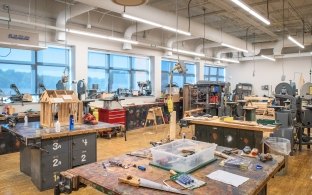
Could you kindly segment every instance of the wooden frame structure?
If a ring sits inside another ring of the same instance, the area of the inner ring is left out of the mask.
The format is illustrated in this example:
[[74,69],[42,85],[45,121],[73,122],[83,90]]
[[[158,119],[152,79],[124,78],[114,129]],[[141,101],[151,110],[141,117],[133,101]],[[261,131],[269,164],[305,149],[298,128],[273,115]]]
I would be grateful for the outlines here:
[[44,127],[54,127],[54,122],[55,124],[54,118],[57,113],[59,122],[62,126],[69,125],[69,118],[72,114],[74,117],[75,124],[82,124],[83,118],[83,103],[78,98],[74,91],[68,90],[46,90],[41,97],[40,104],[41,108],[40,117],[40,125]]

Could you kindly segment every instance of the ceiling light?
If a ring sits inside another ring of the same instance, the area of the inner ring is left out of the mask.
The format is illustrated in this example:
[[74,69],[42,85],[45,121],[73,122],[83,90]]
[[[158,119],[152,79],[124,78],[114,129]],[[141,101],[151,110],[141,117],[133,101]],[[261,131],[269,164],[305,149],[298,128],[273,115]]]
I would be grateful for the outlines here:
[[221,61],[229,62],[234,63],[241,63],[237,60],[224,58],[213,58],[213,59]]
[[126,14],[127,13],[122,13],[122,16],[126,18],[138,21],[144,23],[154,26],[158,27],[162,27],[163,26],[159,24],[151,21],[147,20],[141,18]]
[[166,30],[175,32],[181,34],[189,36],[191,35],[191,33],[186,31],[180,30],[176,28],[171,27],[159,24],[160,23],[156,23],[142,18],[134,16],[124,13],[122,13],[122,16],[126,18],[134,20],[140,22],[148,24],[154,26],[165,29]]
[[76,30],[70,29],[66,29],[66,33],[67,32],[80,35],[91,37],[99,38],[109,40],[121,42],[134,44],[138,44],[138,42],[136,41],[129,40],[121,38],[114,37],[110,36],[108,36],[92,33]]
[[262,55],[260,56],[264,58],[275,62],[276,60],[276,59],[268,56]]
[[300,44],[299,42],[289,35],[288,38],[288,39],[303,49],[305,48],[304,45]]
[[227,47],[240,51],[247,53],[248,53],[248,51],[244,49],[239,48],[225,43],[221,43],[221,45]]
[[12,48],[21,49],[32,50],[36,50],[36,51],[38,50],[47,49],[47,47],[37,45],[23,44],[18,43],[6,42],[2,42],[1,40],[0,45],[0,46],[5,47]]
[[119,5],[126,6],[137,6],[142,5],[146,3],[147,3],[148,0],[112,0],[113,2]]
[[235,4],[239,6],[246,11],[255,17],[260,20],[264,23],[268,25],[270,25],[270,21],[265,18],[264,17],[260,15],[249,7],[249,6],[239,0],[232,0]]
[[187,54],[201,57],[205,57],[205,54],[201,53],[193,52],[185,50],[175,49],[168,49],[168,50],[179,53]]

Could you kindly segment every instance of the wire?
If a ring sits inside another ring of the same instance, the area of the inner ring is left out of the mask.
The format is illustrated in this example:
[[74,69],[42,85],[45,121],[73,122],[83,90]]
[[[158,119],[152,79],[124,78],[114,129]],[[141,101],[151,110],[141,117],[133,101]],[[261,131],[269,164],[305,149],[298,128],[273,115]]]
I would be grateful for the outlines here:
[[[8,29],[10,29],[10,24],[11,20],[10,9],[9,5],[5,5],[7,4],[3,5],[3,9],[6,10],[7,10],[8,16],[9,17],[8,24]],[[13,49],[9,48],[9,52],[8,53],[4,55],[0,55],[0,57],[7,57],[11,54],[12,50]]]
[[192,0],[189,0],[187,10],[188,8],[188,15],[189,23],[188,30],[190,33],[190,24],[191,20],[190,15],[190,4]]
[[10,55],[12,50],[10,49],[12,48],[8,48],[9,50],[9,52],[5,55],[0,55],[0,57],[8,57]]

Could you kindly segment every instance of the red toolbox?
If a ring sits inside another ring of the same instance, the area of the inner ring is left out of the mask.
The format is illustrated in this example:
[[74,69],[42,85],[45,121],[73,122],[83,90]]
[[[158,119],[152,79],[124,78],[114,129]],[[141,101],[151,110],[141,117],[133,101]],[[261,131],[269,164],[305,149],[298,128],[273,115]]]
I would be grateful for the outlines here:
[[124,109],[114,109],[110,110],[108,109],[104,109],[100,108],[98,112],[99,112],[99,121],[109,123],[116,123],[124,125],[126,124],[126,110]]

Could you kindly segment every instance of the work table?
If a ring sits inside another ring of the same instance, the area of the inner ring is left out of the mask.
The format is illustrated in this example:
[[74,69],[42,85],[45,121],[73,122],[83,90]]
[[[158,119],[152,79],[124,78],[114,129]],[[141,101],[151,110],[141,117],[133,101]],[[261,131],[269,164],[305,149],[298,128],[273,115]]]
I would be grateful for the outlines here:
[[26,126],[22,123],[17,123],[15,127],[11,127],[7,124],[2,126],[3,131],[7,131],[13,134],[14,134],[23,141],[24,141],[26,145],[28,144],[30,140],[41,139],[41,140],[54,138],[58,138],[76,135],[83,134],[94,133],[113,130],[111,129],[116,128],[121,128],[121,125],[117,124],[112,124],[100,122],[96,125],[82,124],[77,124],[74,126],[74,130],[69,130],[69,126],[62,126],[60,132],[55,132],[55,128],[41,128],[39,122],[29,122]]
[[257,148],[261,152],[266,150],[263,144],[263,138],[268,136],[279,128],[279,126],[267,126],[256,124],[255,122],[241,121],[230,121],[228,122],[220,121],[219,118],[203,118],[201,117],[197,119],[192,117],[184,119],[188,121],[188,125],[195,125],[195,136],[197,140],[206,142],[215,143],[221,146],[243,149],[245,146],[249,146],[252,148]]
[[80,124],[76,124],[74,130],[70,131],[67,126],[61,127],[61,132],[55,132],[55,128],[40,128],[40,122],[29,122],[25,127],[23,123],[18,123],[14,128],[7,125],[2,125],[2,130],[16,136],[21,141],[20,152],[20,170],[27,175],[30,176],[33,183],[40,190],[44,190],[53,188],[59,176],[59,173],[68,169],[97,161],[97,132],[110,131],[114,128],[122,128],[122,125],[116,124],[110,124],[101,122],[96,125]]
[[233,128],[248,130],[255,131],[269,132],[273,132],[279,127],[275,126],[269,126],[259,125],[255,125],[252,123],[250,123],[250,126],[246,120],[246,124],[241,123],[241,124],[229,122],[220,121],[219,119],[209,120],[198,120],[195,118],[189,121],[190,124],[194,124],[205,125],[222,127]]
[[[108,160],[110,160],[117,160],[122,162],[125,164],[130,163],[138,165],[142,165],[146,167],[146,171],[142,171],[137,168],[131,167],[127,169],[124,169],[120,167],[112,167],[110,166],[104,169],[102,163],[107,163],[107,160],[93,163],[68,170],[60,174],[62,179],[67,178],[62,181],[71,182],[71,186],[76,186],[80,183],[92,186],[98,190],[107,194],[140,194],[151,195],[170,194],[172,193],[145,188],[132,186],[118,182],[118,177],[125,177],[128,175],[144,178],[162,184],[164,180],[169,179],[170,175],[168,171],[149,165],[150,161],[149,159],[126,155],[122,155]],[[284,157],[279,155],[273,155],[274,160],[263,163],[254,158],[248,158],[253,162],[248,171],[243,171],[237,168],[221,167],[219,164],[222,159],[218,159],[210,164],[192,173],[196,178],[206,182],[204,186],[191,191],[187,190],[191,194],[241,194],[257,194],[260,192],[266,192],[266,185],[270,178],[278,172],[285,163]],[[208,177],[205,176],[217,170],[222,170],[249,178],[249,180],[238,187],[234,187],[230,185],[207,178]],[[173,182],[169,181],[168,184],[173,187],[181,189],[182,187]],[[257,164],[263,165],[263,169],[259,170],[256,170],[255,165]],[[217,147],[217,150],[222,151],[225,147]],[[147,149],[139,152],[149,153],[149,149]]]

